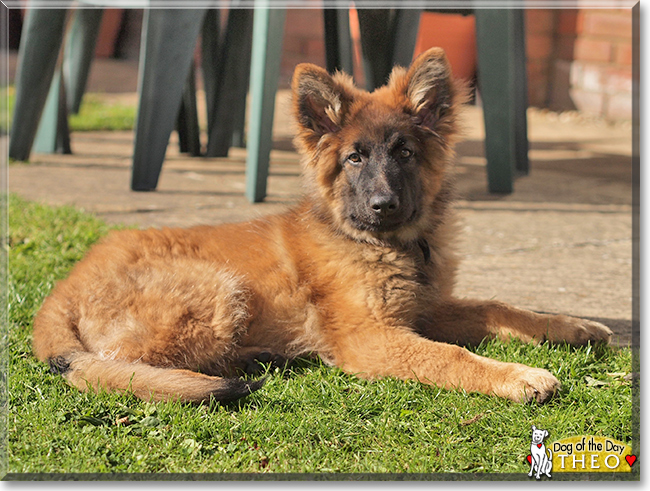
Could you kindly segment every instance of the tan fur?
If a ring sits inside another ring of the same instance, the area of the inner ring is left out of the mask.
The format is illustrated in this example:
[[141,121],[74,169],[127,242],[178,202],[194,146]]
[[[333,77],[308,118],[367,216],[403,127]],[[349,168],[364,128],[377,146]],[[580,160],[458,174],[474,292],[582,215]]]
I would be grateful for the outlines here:
[[[34,320],[34,353],[80,389],[130,391],[142,398],[200,401],[213,397],[222,401],[239,397],[258,387],[227,380],[263,351],[289,359],[305,354],[318,354],[325,361],[364,378],[392,376],[438,386],[492,394],[519,401],[548,399],[560,384],[547,370],[482,358],[456,344],[476,344],[486,337],[517,338],[537,342],[545,340],[579,343],[609,339],[611,332],[601,324],[568,317],[537,314],[496,302],[460,300],[452,296],[457,259],[453,245],[457,230],[450,205],[453,195],[450,173],[458,131],[457,116],[464,90],[453,81],[443,52],[434,48],[420,56],[408,70],[395,69],[388,84],[370,94],[356,88],[349,77],[341,74],[330,77],[323,69],[310,65],[297,66],[293,84],[298,132],[295,143],[302,156],[306,196],[293,210],[246,223],[210,227],[114,232],[89,252],[67,279],[58,284]],[[376,232],[356,228],[343,213],[350,186],[340,160],[358,139],[376,137],[383,120],[405,130],[418,154],[419,215],[392,231]]]

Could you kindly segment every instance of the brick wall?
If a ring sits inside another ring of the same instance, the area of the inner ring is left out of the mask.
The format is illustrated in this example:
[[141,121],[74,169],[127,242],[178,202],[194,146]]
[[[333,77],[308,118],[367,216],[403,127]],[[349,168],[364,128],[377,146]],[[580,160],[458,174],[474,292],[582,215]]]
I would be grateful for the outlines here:
[[[627,9],[526,9],[526,18],[527,67],[529,102],[532,106],[545,107],[561,111],[575,109],[612,120],[631,119],[632,99],[631,65],[632,11]],[[320,9],[290,10],[287,13],[282,66],[282,84],[286,86],[296,63],[307,61],[323,65],[325,61],[322,13]]]
[[632,106],[632,11],[626,9],[566,11],[563,16],[570,17],[567,27],[573,27],[575,31],[573,35],[575,40],[572,59],[563,60],[569,63],[569,92],[571,99],[578,110],[598,115],[613,120],[631,118]]
[[[316,64],[324,67],[326,63],[324,37],[324,21],[322,9],[315,8],[311,9],[287,9],[281,65],[280,87],[289,88],[295,66],[299,63],[307,62]],[[362,87],[364,83],[364,76],[361,58],[358,22],[355,9],[350,9],[350,30],[353,41],[353,51],[354,75],[356,83]],[[320,5],[322,0],[309,0],[315,4]]]
[[632,11],[627,9],[585,9],[581,10],[563,9],[531,9],[526,11],[526,31],[529,97],[529,103],[534,106],[546,107],[556,110],[576,110],[613,120],[630,119],[632,107],[632,44]]
[[280,86],[288,88],[295,67],[298,63],[309,62],[325,67],[324,23],[322,9],[287,9],[281,66]]
[[535,106],[546,107],[549,99],[549,87],[552,70],[552,62],[555,51],[554,35],[557,15],[555,10],[545,9],[530,9],[525,11],[526,43],[527,67],[529,104]]

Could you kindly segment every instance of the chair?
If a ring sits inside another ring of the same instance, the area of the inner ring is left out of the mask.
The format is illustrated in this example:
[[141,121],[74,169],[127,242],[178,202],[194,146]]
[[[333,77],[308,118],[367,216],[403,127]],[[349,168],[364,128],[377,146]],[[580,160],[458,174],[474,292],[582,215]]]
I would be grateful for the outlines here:
[[[254,12],[234,9],[230,13],[226,37],[230,42],[219,48],[217,43],[218,11],[203,9],[145,10],[139,88],[140,98],[134,150],[131,187],[135,190],[152,190],[156,188],[170,134],[177,123],[182,151],[199,154],[192,61],[194,48],[199,32],[203,28],[203,58],[208,109],[208,156],[226,155],[231,144],[242,145],[246,78],[248,71],[248,46],[252,46],[250,57],[250,121],[247,141],[246,196],[252,202],[262,201],[266,195],[275,93],[277,87],[286,10],[269,8],[268,0],[260,1]],[[39,151],[70,151],[67,123],[67,107],[74,108],[82,93],[91,55],[92,27],[100,14],[92,11],[77,16],[70,35],[86,39],[73,58],[80,60],[67,90],[61,90],[66,81],[64,73],[54,76],[56,61],[63,37],[66,10],[36,10],[31,11],[26,20],[16,87],[16,106],[9,153],[12,158],[26,161],[34,141],[37,123],[49,91],[50,95],[37,139]],[[479,84],[484,104],[489,191],[494,192],[511,192],[515,173],[526,173],[528,168],[527,153],[523,13],[519,10],[474,10],[477,20]],[[391,10],[359,9],[359,18],[367,86],[370,90],[384,83],[394,63],[409,65],[412,56],[421,9],[397,9]],[[327,68],[351,72],[352,62],[348,10],[324,9]],[[236,53],[231,47],[244,45],[242,53]],[[175,122],[180,109],[180,124]],[[252,25],[252,36],[246,35]]]
[[[488,189],[494,193],[512,193],[515,176],[528,174],[527,103],[524,22],[523,11],[519,9],[457,9],[452,12],[476,15],[479,81],[485,122]],[[281,48],[278,41],[282,37],[285,10],[255,9],[254,43],[251,72],[251,107],[246,176],[246,196],[254,202],[263,200],[266,193],[274,101]],[[359,9],[358,13],[367,90],[371,90],[385,84],[394,64],[409,65],[413,55],[421,9]],[[326,21],[335,26],[334,31],[348,24],[347,9],[329,13],[325,9]],[[325,46],[338,48],[339,68],[350,57],[351,47],[345,44],[337,45],[333,39]],[[346,34],[338,30],[336,40],[349,39],[349,29]]]
[[[516,176],[527,174],[529,167],[526,111],[527,107],[524,19],[524,11],[520,9],[426,9],[432,11],[476,16],[478,63],[478,83],[483,105],[485,127],[488,188],[491,193],[511,193]],[[367,77],[367,88],[371,90],[385,83],[394,63],[407,66],[413,53],[421,9],[399,10],[393,13],[386,10],[362,9],[359,13],[361,40]]]
[[[258,124],[273,118],[273,101],[277,86],[285,10],[262,8],[254,10],[233,9],[230,13],[223,46],[218,43],[219,14],[217,10],[200,9],[144,10],[138,93],[140,94],[135,136],[131,186],[133,190],[152,190],[156,188],[171,131],[177,124],[181,150],[200,155],[194,86],[193,54],[198,34],[202,28],[202,46],[208,114],[208,156],[225,156],[231,145],[243,145],[244,112],[250,62],[250,48],[255,37],[267,39],[266,32],[272,32],[271,42],[256,43],[251,84],[252,114],[248,142],[249,152],[248,179],[259,183],[256,197],[247,192],[251,201],[262,200],[264,195],[271,141],[270,124]],[[78,109],[85,87],[102,13],[101,9],[76,9],[64,52],[64,70],[54,71],[63,40],[68,11],[64,9],[34,9],[29,12],[24,24],[16,86],[16,100],[9,154],[14,159],[27,160],[32,149],[42,152],[70,152],[67,114]],[[331,67],[351,68],[348,22],[336,22],[342,12],[329,11],[326,17],[329,26],[326,39]],[[266,82],[261,84],[255,67],[264,67]],[[338,61],[347,48],[348,59],[345,66]],[[266,63],[264,56],[270,56],[274,63]]]
[[67,114],[78,112],[88,77],[97,39],[97,35],[103,12],[102,8],[83,8],[75,10],[65,45],[62,66],[57,69],[56,65],[63,39],[68,12],[64,9],[35,9],[29,12],[25,21],[20,49],[18,72],[16,82],[16,105],[10,150],[10,156],[19,160],[27,160],[32,149],[41,152],[70,152],[67,124]]

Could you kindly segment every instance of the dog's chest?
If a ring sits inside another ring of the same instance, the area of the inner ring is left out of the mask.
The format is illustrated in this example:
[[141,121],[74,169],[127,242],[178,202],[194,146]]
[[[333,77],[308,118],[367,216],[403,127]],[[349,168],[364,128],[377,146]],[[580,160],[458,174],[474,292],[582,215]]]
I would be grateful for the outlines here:
[[395,251],[370,250],[366,252],[360,260],[361,264],[355,270],[363,272],[357,286],[364,296],[365,304],[373,313],[385,316],[404,318],[405,314],[418,311],[418,303],[426,289],[426,274],[423,270],[422,265],[415,257]]

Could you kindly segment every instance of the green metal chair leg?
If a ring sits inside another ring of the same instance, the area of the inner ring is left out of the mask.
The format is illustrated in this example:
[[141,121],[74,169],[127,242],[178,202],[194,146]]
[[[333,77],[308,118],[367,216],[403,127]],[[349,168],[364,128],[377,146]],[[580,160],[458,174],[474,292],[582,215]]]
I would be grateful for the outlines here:
[[177,117],[181,103],[184,88],[193,58],[194,50],[206,9],[152,9],[145,11],[139,86],[140,99],[136,127],[131,186],[133,190],[142,191],[152,190],[156,188],[164,159],[169,138]]
[[221,52],[221,32],[220,11],[217,9],[209,9],[206,14],[203,22],[201,34],[201,68],[203,76],[203,84],[205,93],[208,127],[208,134],[212,123],[215,119],[216,98],[218,97],[219,81],[222,76],[223,66],[220,54]]
[[254,14],[253,31],[253,42],[251,66],[250,95],[251,99],[249,132],[247,145],[246,180],[246,197],[252,202],[259,202],[263,200],[266,194],[266,185],[268,176],[269,162],[272,140],[272,128],[275,99],[280,71],[280,60],[284,25],[286,13],[285,9],[273,9],[262,7],[256,7]]
[[[34,9],[29,11],[24,23],[19,55],[19,65],[15,84],[16,96],[9,149],[9,156],[14,159],[23,161],[29,159],[39,123],[51,86],[63,37],[67,10],[63,9]],[[55,128],[58,116],[52,124]]]
[[513,189],[513,181],[518,173],[526,173],[528,169],[528,148],[526,114],[525,53],[525,40],[523,34],[523,11],[519,9],[477,9],[476,14],[479,84],[483,104],[486,138],[486,153],[489,191],[495,193],[511,193]]
[[392,28],[393,32],[392,37],[393,41],[392,64],[407,67],[411,64],[417,40],[419,25],[422,9],[412,8],[407,9],[396,9]]
[[196,98],[195,65],[191,62],[188,78],[183,93],[181,105],[177,119],[176,126],[179,138],[180,153],[187,153],[192,156],[201,156],[200,130],[198,120],[198,114]]
[[348,9],[323,9],[326,55],[326,65],[328,72],[332,73],[337,70],[353,75],[353,66],[352,45],[349,21],[349,13]]
[[242,138],[244,120],[246,95],[249,79],[252,37],[251,32],[253,24],[253,11],[249,9],[236,9],[229,13],[228,24],[226,29],[224,46],[220,48],[218,85],[212,89],[216,91],[212,98],[212,107],[211,116],[208,120],[208,145],[206,155],[212,157],[225,157],[233,143],[233,136],[236,132],[236,139]]
[[[233,109],[232,120],[231,145],[234,147],[246,148],[246,142],[245,128],[246,120],[246,101],[250,83],[250,71],[252,52],[252,44],[253,38],[252,34],[253,18],[253,10],[248,10],[245,20],[246,35],[242,38],[241,59],[241,63],[233,74],[233,80],[229,82],[234,88],[233,93],[233,97],[236,104]],[[226,80],[226,84],[228,84],[229,79],[227,75]]]
[[391,19],[391,13],[389,9],[358,9],[358,15],[366,89],[370,91],[385,84],[389,73],[392,68],[392,51],[390,23]]
[[513,93],[515,110],[514,130],[515,150],[516,159],[515,163],[515,167],[518,176],[523,175],[527,175],[529,171],[529,162],[528,155],[529,145],[527,133],[527,117],[528,97],[525,34],[524,20],[525,18],[523,9],[515,9],[511,26],[514,42],[512,47],[513,51],[513,65],[511,69],[514,81],[514,89]]
[[64,49],[63,72],[66,82],[66,90],[68,113],[73,114],[78,113],[86,87],[92,61],[94,57],[97,40],[103,14],[103,9],[78,8],[74,13],[74,19],[67,35]]
[[408,67],[412,59],[417,37],[417,27],[422,9],[362,9],[358,11],[366,86],[367,90],[373,90],[385,84],[395,64]]
[[68,117],[65,86],[63,72],[59,69],[57,69],[51,85],[47,100],[43,111],[33,144],[32,150],[38,153],[56,153],[69,154],[71,153],[68,123]]

